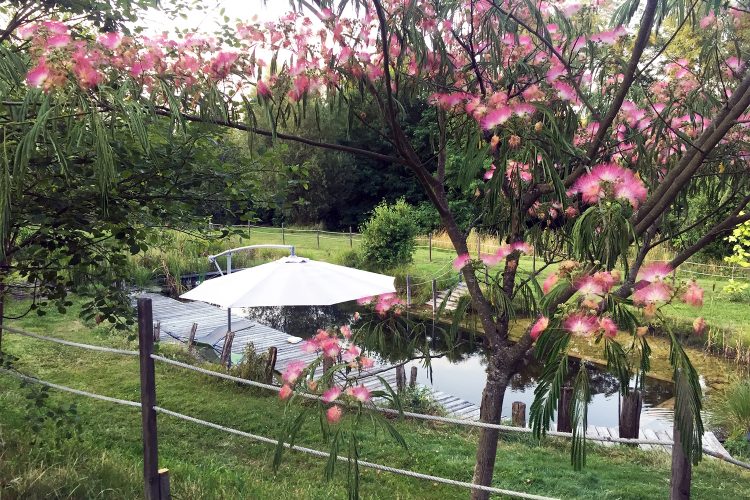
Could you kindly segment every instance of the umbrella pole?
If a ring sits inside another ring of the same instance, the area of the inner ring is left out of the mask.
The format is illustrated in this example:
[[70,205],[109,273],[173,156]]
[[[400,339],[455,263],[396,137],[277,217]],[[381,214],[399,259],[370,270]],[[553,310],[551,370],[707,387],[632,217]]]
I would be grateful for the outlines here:
[[[227,275],[231,274],[232,270],[232,256],[231,252],[227,254]],[[227,333],[231,332],[231,309],[229,306],[227,309]]]

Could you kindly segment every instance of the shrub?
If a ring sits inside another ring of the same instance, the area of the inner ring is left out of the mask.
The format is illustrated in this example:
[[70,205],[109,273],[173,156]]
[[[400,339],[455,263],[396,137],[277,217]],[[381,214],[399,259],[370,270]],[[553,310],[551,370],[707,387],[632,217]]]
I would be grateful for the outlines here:
[[738,282],[731,280],[722,288],[721,295],[728,300],[732,302],[743,302],[750,301],[750,284],[746,283]]
[[349,249],[336,254],[334,258],[335,262],[347,267],[358,268],[362,266],[362,256],[358,250],[353,250]]
[[231,370],[232,374],[240,378],[267,383],[271,383],[273,379],[273,373],[269,370],[267,353],[258,353],[251,342],[246,347],[241,362],[233,366]]
[[411,263],[416,243],[417,228],[413,215],[413,208],[403,200],[399,200],[393,206],[383,202],[375,208],[371,217],[362,227],[362,258],[366,266],[381,270],[389,269]]
[[[426,387],[417,385],[413,387],[409,386],[399,393],[398,396],[403,410],[406,411],[431,415],[445,416],[447,413],[444,407],[438,402],[434,398],[432,391]],[[391,403],[391,407],[396,408],[395,403]]]
[[710,421],[712,425],[719,426],[732,438],[743,438],[750,434],[750,380],[737,380],[724,390],[712,396],[709,401],[708,408],[710,412]]

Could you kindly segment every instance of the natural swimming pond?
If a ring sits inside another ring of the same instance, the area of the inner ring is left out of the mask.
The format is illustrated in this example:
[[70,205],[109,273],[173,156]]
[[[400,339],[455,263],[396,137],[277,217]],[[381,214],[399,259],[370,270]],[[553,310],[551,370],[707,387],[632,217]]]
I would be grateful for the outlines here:
[[[407,365],[407,373],[411,366],[418,366],[418,382],[437,391],[441,391],[479,405],[486,378],[486,354],[480,342],[473,341],[470,335],[464,334],[457,337],[451,349],[444,345],[443,337],[428,322],[414,328],[425,335],[432,357],[430,362],[431,372],[423,367],[423,360],[414,361]],[[318,328],[328,328],[348,323],[357,307],[353,302],[334,306],[298,307],[271,307],[246,309],[245,313],[249,318],[294,336],[305,338],[313,336]],[[592,363],[587,363],[592,399],[588,413],[588,425],[618,427],[619,402],[619,384],[616,378]],[[661,406],[673,397],[673,383],[652,378],[646,378],[643,406],[641,417],[641,427],[655,430],[671,428],[671,410]],[[528,413],[541,370],[541,364],[533,361],[513,377],[504,398],[503,417],[510,416],[512,403],[517,400],[526,403]],[[385,346],[380,342],[364,342],[371,354],[391,363],[419,353],[411,352],[393,335],[390,343],[385,335]],[[571,379],[578,372],[581,361],[572,357],[568,372]]]

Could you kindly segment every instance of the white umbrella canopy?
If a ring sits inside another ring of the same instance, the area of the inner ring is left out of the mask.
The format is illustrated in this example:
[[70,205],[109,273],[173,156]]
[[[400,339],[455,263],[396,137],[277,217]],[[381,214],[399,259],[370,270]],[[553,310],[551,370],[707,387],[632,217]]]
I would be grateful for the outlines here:
[[330,305],[372,296],[395,292],[394,277],[374,273],[291,255],[268,263],[208,280],[180,296],[181,298],[206,302],[227,308],[246,307],[281,306]]

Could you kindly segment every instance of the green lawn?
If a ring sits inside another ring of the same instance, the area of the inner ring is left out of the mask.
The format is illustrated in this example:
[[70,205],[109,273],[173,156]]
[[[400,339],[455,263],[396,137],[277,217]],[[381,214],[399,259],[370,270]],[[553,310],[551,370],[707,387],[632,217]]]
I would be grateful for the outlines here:
[[[29,390],[7,375],[0,374],[0,498],[135,498],[141,495],[140,415],[138,410],[51,391],[52,404],[76,403],[83,430],[77,438],[57,444],[48,439],[32,446],[25,400]],[[160,466],[170,468],[174,498],[346,498],[344,467],[330,484],[323,481],[323,460],[291,452],[276,476],[271,469],[272,447],[160,415],[159,420]],[[499,450],[494,483],[498,487],[565,498],[664,498],[668,491],[669,459],[668,455],[617,447],[603,448],[592,445],[586,470],[575,473],[569,464],[567,443],[550,440],[537,446],[526,437],[504,437]],[[170,366],[157,365],[157,397],[160,406],[254,433],[275,437],[284,408],[276,397],[255,393],[235,384],[205,377]],[[16,366],[25,373],[80,389],[137,401],[139,396],[138,367],[136,358],[97,353],[7,334],[3,340],[4,351],[19,357]],[[410,447],[407,452],[397,447],[386,435],[367,432],[360,449],[363,459],[470,482],[477,434],[464,428],[400,421],[397,425]],[[364,469],[361,487],[362,498],[467,498],[466,490]],[[51,311],[45,318],[30,317],[11,323],[18,327],[81,342],[135,349],[134,345],[100,327],[88,328],[77,319],[78,301],[66,316]],[[750,494],[750,473],[714,460],[706,460],[694,469],[693,491],[695,498],[747,498]],[[314,448],[322,447],[313,422],[306,426],[299,442]],[[182,358],[185,354],[165,346],[161,352]],[[11,311],[19,309],[19,304],[10,304]]]

